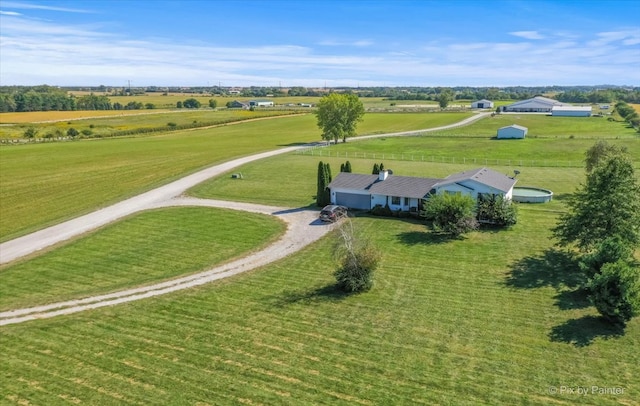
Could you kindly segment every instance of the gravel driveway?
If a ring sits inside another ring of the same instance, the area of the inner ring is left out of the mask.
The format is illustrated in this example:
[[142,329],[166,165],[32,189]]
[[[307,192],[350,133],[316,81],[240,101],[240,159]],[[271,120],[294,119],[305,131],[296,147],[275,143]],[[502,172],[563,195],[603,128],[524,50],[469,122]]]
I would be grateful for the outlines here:
[[[35,307],[0,312],[0,326],[43,318],[48,318],[132,301],[160,295],[200,285],[262,266],[291,254],[324,236],[332,227],[317,220],[318,211],[274,207],[234,202],[180,197],[186,190],[202,182],[253,161],[306,148],[312,145],[300,145],[257,154],[237,159],[205,169],[155,189],[113,205],[51,227],[0,244],[0,264],[6,263],[90,231],[134,213],[154,208],[176,206],[204,206],[226,208],[275,215],[287,222],[287,230],[281,239],[263,250],[233,262],[196,274],[151,285],[98,296]],[[459,122],[445,126],[422,130],[383,134],[353,138],[353,141],[378,137],[405,136],[446,129],[469,124],[491,113],[480,113]]]

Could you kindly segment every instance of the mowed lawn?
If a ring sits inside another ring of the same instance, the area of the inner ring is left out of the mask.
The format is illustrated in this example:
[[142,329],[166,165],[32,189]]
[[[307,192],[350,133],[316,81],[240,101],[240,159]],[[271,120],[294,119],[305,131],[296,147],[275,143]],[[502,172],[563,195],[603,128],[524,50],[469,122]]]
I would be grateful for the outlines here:
[[[347,162],[345,158],[311,156],[307,155],[288,154],[262,160],[244,165],[233,171],[243,173],[243,179],[233,179],[229,176],[221,176],[202,183],[189,190],[188,194],[198,197],[269,204],[282,206],[301,207],[315,204],[318,161],[322,161],[330,164],[334,178],[339,174],[340,164]],[[554,191],[557,201],[552,202],[550,206],[557,210],[561,209],[559,201],[565,195],[573,192],[579,183],[584,181],[584,168],[569,168],[502,166],[489,165],[490,168],[512,176],[515,170],[519,170],[518,185],[542,187]],[[411,161],[383,160],[385,167],[394,171],[394,175],[443,178],[452,174],[483,166],[481,163],[451,164]],[[353,173],[370,174],[375,163],[379,163],[383,159],[378,160],[355,158],[349,158]],[[286,182],[273,174],[285,174]]]
[[159,209],[140,213],[110,225],[52,251],[12,265],[0,267],[0,311],[86,297],[182,276],[204,270],[259,249],[278,238],[286,229],[285,224],[274,217],[237,211],[197,207]]
[[[640,321],[630,322],[624,335],[602,323],[583,296],[574,293],[575,275],[558,265],[567,261],[565,254],[553,249],[548,228],[557,215],[541,206],[522,206],[519,224],[511,230],[475,232],[460,240],[449,240],[427,233],[423,224],[395,219],[355,218],[355,226],[372,239],[383,255],[372,292],[347,297],[333,290],[332,236],[300,253],[265,268],[185,292],[99,310],[1,328],[0,391],[4,404],[196,404],[207,405],[426,404],[478,405],[549,404],[597,405],[636,404],[640,396]],[[554,394],[553,389],[590,387],[621,388],[622,394]]]
[[[201,130],[184,131],[158,136],[98,140],[0,147],[0,210],[2,217],[0,224],[0,241],[4,241],[68,219],[137,194],[203,168],[235,158],[281,147],[320,140],[320,131],[317,127],[315,116],[309,115],[277,118]],[[459,121],[464,115],[444,113],[410,114],[371,114],[361,125],[360,132],[411,130],[438,126]]]

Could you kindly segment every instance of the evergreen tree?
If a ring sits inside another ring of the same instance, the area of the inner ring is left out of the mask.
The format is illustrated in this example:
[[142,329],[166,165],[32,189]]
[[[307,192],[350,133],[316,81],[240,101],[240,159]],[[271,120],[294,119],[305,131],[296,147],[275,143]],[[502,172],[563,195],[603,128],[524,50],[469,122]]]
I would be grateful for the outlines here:
[[375,175],[379,174],[380,171],[379,166],[377,163],[374,163],[373,170],[372,169],[372,174],[377,174]]
[[351,173],[352,171],[351,165],[350,161],[346,161],[345,165],[345,169],[344,172],[346,172]]

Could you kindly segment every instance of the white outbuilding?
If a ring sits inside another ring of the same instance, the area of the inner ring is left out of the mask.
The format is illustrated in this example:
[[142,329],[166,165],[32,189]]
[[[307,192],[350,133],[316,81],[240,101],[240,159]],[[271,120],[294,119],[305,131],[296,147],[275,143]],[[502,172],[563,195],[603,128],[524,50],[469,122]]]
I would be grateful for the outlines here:
[[493,108],[495,104],[491,101],[484,99],[483,99],[471,103],[471,108],[474,109],[482,109]]
[[497,139],[524,139],[528,131],[528,128],[520,125],[513,124],[513,125],[502,127],[497,130]]
[[552,116],[558,116],[581,117],[590,117],[592,113],[592,106],[581,106],[565,105],[563,106],[554,106],[551,111]]

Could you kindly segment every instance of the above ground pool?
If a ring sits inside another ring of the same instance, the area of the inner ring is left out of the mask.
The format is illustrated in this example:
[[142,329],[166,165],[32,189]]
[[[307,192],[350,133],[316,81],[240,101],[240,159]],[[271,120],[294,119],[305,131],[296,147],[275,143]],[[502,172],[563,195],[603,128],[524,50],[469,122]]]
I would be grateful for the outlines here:
[[540,188],[532,187],[514,187],[512,196],[512,200],[516,202],[525,203],[543,203],[548,202],[552,200],[553,192],[549,190]]

